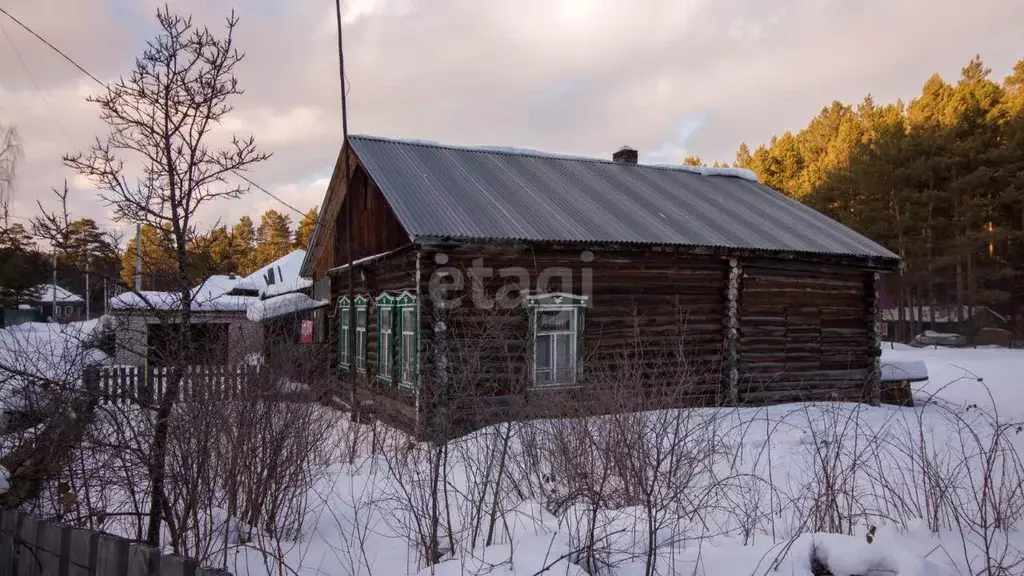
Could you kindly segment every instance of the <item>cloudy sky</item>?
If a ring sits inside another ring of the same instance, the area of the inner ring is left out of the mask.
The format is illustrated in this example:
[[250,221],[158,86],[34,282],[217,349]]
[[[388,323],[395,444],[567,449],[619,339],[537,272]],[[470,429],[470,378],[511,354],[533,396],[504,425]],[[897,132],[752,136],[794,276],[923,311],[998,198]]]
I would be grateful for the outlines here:
[[[639,149],[642,162],[679,162],[688,153],[707,160],[731,160],[739,142],[761,143],[777,132],[800,128],[830,100],[857,101],[870,91],[878,101],[913,98],[928,75],[937,72],[950,79],[977,52],[1001,79],[1024,54],[1020,23],[1024,21],[1024,1],[1015,0],[633,0],[349,0],[344,4],[351,129],[355,133],[434,140],[452,144],[516,146],[570,154],[607,157],[622,144]],[[273,157],[254,171],[253,179],[303,210],[320,203],[341,141],[334,0],[170,0],[172,11],[193,14],[196,23],[219,28],[232,7],[241,20],[236,43],[248,55],[237,71],[244,90],[226,127],[240,135],[252,134]],[[84,149],[106,130],[85,98],[97,85],[7,18],[0,14],[0,123],[18,125],[26,151],[16,190],[15,217],[30,217],[38,197],[48,201],[51,188],[70,180],[74,212],[113,226],[97,192],[60,165],[60,154]],[[163,0],[3,0],[2,6],[105,82],[126,73],[155,29],[153,14]],[[203,215],[210,223],[281,206],[255,190],[247,200],[219,202]]]

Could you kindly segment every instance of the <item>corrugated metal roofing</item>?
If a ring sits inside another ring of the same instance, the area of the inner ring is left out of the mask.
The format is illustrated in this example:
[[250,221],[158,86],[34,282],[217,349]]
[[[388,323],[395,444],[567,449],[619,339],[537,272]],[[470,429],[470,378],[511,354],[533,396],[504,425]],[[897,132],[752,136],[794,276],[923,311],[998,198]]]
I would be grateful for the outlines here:
[[401,224],[413,238],[449,238],[641,243],[845,255],[897,259],[891,251],[823,215],[759,183],[736,177],[705,176],[681,169],[493,149],[455,147],[421,142],[354,136],[349,138],[353,149],[383,193]]

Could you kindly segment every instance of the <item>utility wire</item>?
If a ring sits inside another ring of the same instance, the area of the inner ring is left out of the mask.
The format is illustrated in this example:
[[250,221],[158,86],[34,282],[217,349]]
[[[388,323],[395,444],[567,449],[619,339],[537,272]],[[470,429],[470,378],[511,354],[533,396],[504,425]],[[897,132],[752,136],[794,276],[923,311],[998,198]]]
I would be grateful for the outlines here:
[[[102,87],[107,88],[105,84],[69,56],[12,15],[2,7],[0,7],[0,13],[5,15],[39,40],[52,50],[56,52],[80,71]],[[305,213],[297,209],[238,171],[233,171],[234,174],[268,196],[301,216],[305,216]],[[10,42],[13,48],[13,41]]]
[[51,111],[51,117],[65,137],[69,144],[74,146],[67,132],[57,116],[53,111],[53,107],[50,103],[44,91],[42,91],[38,83],[35,79],[21,54],[10,35],[8,33],[5,26],[0,21],[0,29],[19,61],[21,66],[25,72],[35,89],[37,93],[46,105]]
[[0,13],[4,14],[47,46],[56,52],[80,71],[102,86],[106,86],[99,79],[90,73],[62,51],[56,47],[8,12],[2,7],[0,7]]

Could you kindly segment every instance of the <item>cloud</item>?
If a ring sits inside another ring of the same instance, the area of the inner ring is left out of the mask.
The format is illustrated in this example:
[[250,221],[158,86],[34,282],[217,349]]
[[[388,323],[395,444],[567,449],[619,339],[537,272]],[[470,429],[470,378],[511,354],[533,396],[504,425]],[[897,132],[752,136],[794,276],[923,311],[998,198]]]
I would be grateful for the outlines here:
[[[739,142],[759,143],[786,129],[798,129],[833,98],[855,102],[870,92],[880,101],[913,97],[933,71],[953,79],[971,56],[980,51],[999,79],[1024,55],[1016,23],[1024,20],[1024,4],[1016,0],[984,0],[967,11],[956,0],[906,0],[889,4],[811,0],[739,0],[727,3],[699,0],[525,0],[513,2],[469,0],[346,0],[344,11],[351,132],[426,139],[459,144],[500,145],[605,157],[624,143],[638,149],[646,161],[678,162],[689,153],[708,161],[730,161]],[[235,110],[218,130],[218,138],[251,134],[274,157],[253,170],[251,177],[303,211],[320,202],[341,143],[337,46],[333,9],[318,0],[240,0],[233,5],[241,21],[235,39],[247,56],[236,72],[245,94],[234,100]],[[15,122],[25,139],[26,157],[18,184],[16,208],[31,216],[35,200],[68,178],[74,187],[74,207],[81,215],[104,219],[107,211],[96,193],[61,165],[60,154],[84,149],[107,130],[84,97],[98,88],[60,57],[8,21],[3,22],[11,42],[0,34],[0,122]],[[127,74],[154,28],[152,14],[164,0],[12,0],[4,6],[103,80]],[[256,191],[244,200],[219,202],[201,213],[205,222],[228,221],[280,204]],[[171,8],[192,14],[196,23],[221,32],[229,5],[201,0],[177,0]],[[19,49],[29,75],[13,55],[11,43]]]

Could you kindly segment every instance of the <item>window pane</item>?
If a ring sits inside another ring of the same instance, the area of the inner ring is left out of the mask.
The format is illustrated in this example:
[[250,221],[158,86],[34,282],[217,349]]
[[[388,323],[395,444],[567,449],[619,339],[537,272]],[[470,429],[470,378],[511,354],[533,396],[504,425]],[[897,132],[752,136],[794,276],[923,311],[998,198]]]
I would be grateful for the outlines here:
[[402,310],[402,327],[403,331],[412,331],[415,326],[415,317],[414,310],[410,308],[407,308]]
[[413,334],[403,334],[403,341],[402,350],[403,354],[402,375],[403,382],[414,383],[415,379],[415,348]]
[[535,363],[538,374],[543,370],[550,370],[552,367],[552,357],[551,352],[552,340],[552,336],[546,335],[539,335],[536,337],[535,356]]
[[365,309],[361,310],[357,310],[356,317],[356,326],[359,327],[365,328],[366,324],[366,310]]
[[552,372],[549,370],[537,370],[536,375],[536,385],[550,385],[552,382]]
[[391,311],[388,309],[382,309],[381,314],[381,331],[390,331],[391,327]]
[[553,311],[542,311],[538,315],[538,332],[565,331],[570,330],[571,311],[567,310]]
[[572,344],[571,340],[572,334],[560,334],[553,337],[555,340],[555,365],[558,369],[562,369],[570,365],[571,361],[571,348]]

